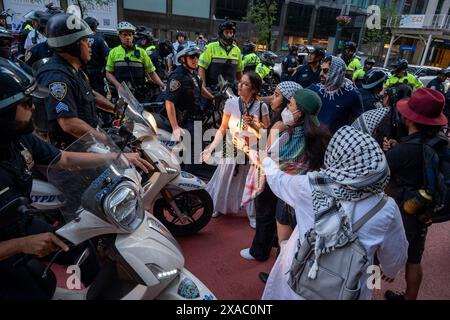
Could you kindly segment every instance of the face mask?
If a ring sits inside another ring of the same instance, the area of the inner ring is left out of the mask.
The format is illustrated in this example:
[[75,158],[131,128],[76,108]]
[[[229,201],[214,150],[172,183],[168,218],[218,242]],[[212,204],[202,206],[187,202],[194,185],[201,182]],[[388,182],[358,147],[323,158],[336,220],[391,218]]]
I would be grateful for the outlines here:
[[281,114],[282,119],[283,123],[287,126],[291,126],[295,124],[295,121],[293,113],[287,108],[285,108]]

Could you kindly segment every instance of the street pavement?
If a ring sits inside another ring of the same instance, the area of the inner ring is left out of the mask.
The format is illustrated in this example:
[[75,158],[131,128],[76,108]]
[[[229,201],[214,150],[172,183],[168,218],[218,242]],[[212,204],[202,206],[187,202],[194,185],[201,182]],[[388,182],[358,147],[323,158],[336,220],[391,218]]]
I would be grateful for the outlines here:
[[[248,261],[240,257],[240,250],[250,246],[255,231],[250,228],[246,214],[235,215],[221,216],[212,220],[207,226],[196,235],[177,239],[181,244],[186,261],[186,267],[202,281],[206,284],[219,299],[228,300],[259,300],[265,287],[258,277],[259,271],[269,271],[274,263],[276,251],[273,250],[271,258],[266,262]],[[450,223],[444,223],[430,227],[423,263],[424,271],[424,277],[419,299],[424,300],[450,300]],[[383,293],[387,290],[402,290],[404,286],[404,276],[402,272],[393,284],[382,283],[382,289],[374,292],[374,299],[383,299]]]

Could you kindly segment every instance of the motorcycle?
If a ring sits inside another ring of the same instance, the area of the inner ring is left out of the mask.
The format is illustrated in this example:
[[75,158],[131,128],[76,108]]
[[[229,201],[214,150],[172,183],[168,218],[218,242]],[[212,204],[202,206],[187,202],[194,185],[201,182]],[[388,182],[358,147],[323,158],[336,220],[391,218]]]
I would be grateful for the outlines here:
[[201,179],[189,173],[181,171],[179,160],[175,156],[176,152],[181,152],[183,146],[179,144],[171,150],[161,143],[157,134],[156,122],[152,114],[146,111],[133,95],[124,82],[119,95],[126,104],[124,114],[128,120],[127,124],[133,137],[133,147],[140,152],[145,159],[158,169],[144,184],[144,202],[147,209],[157,218],[176,236],[185,236],[195,234],[209,223],[213,212],[213,203],[204,183]]
[[[65,170],[54,166],[60,160],[56,158],[48,168],[47,175],[49,183],[62,192],[65,199],[65,206],[60,208],[66,224],[55,232],[71,247],[95,239],[102,261],[99,273],[92,284],[85,289],[77,288],[77,291],[56,288],[56,279],[50,268],[60,252],[56,253],[49,265],[45,266],[37,260],[27,256],[26,266],[39,264],[43,279],[49,276],[55,281],[54,300],[82,300],[115,299],[134,300],[143,299],[174,300],[211,300],[215,298],[205,285],[184,267],[184,258],[178,244],[169,231],[154,217],[145,210],[143,195],[144,191],[140,174],[128,162],[120,150],[105,133],[100,130],[86,135],[70,146],[66,151],[96,154],[95,160],[88,168],[74,167]],[[34,210],[19,200],[0,209],[0,225],[18,216],[26,216],[43,214],[47,210]],[[79,268],[90,254],[90,249],[85,249],[73,267]]]

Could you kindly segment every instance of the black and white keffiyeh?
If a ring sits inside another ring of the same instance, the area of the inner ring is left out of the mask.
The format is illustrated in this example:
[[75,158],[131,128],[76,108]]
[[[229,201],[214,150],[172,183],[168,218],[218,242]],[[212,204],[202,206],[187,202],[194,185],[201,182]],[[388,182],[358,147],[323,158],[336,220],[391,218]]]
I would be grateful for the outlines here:
[[350,126],[345,126],[336,133],[329,144],[325,157],[325,168],[319,172],[307,173],[313,189],[313,205],[315,216],[315,230],[316,234],[315,251],[316,261],[309,275],[311,279],[316,279],[318,268],[318,260],[320,256],[346,244],[353,237],[352,222],[356,203],[375,194],[382,194],[390,178],[389,168],[383,152],[375,140],[369,135],[365,134]]
[[351,126],[362,132],[373,136],[376,130],[389,113],[389,108],[380,108],[372,110],[363,113]]
[[345,77],[345,72],[347,67],[344,61],[339,57],[333,56],[332,58],[330,67],[328,73],[327,79],[324,84],[320,83],[318,85],[320,94],[325,98],[332,100],[334,100],[336,95],[338,96],[342,95],[346,91],[351,91],[355,90],[354,83]]
[[289,100],[294,96],[296,92],[303,88],[301,85],[295,82],[291,81],[284,81],[280,83],[279,83],[277,87],[277,90],[278,88],[285,99]]

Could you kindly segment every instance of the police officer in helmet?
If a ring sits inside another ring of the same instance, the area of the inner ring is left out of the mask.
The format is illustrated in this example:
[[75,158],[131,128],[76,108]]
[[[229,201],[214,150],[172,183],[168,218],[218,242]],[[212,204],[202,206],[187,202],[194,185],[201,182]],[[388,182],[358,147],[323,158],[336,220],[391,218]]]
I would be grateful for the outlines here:
[[281,81],[286,81],[290,80],[292,75],[296,70],[296,69],[299,65],[298,56],[298,52],[299,48],[295,45],[291,45],[289,49],[289,53],[283,60],[281,66],[282,66],[282,70]]
[[[26,53],[25,57],[25,61],[27,65],[33,68],[34,64],[43,60],[43,59],[50,58],[53,54],[53,50],[49,46],[47,40],[34,46]],[[37,15],[38,23],[42,31],[42,35],[46,37],[46,31],[45,29],[48,22],[52,15],[45,12],[43,12]]]
[[343,59],[347,66],[346,73],[346,77],[351,80],[352,80],[354,72],[362,68],[361,63],[359,57],[356,56],[357,47],[356,43],[349,41],[351,42],[346,42],[344,45],[344,50],[342,54],[341,53],[341,58]]
[[362,88],[358,89],[362,97],[364,112],[375,109],[382,108],[383,106],[383,98],[380,94],[383,90],[383,85],[387,78],[387,74],[381,70],[376,70],[372,69],[367,72],[364,77],[361,84]]
[[256,46],[255,44],[249,41],[244,44],[242,49],[244,73],[248,71],[255,71],[257,65],[260,63],[260,59],[255,52]]
[[172,129],[174,140],[179,141],[181,137],[189,133],[191,142],[189,151],[189,146],[185,146],[185,162],[191,162],[184,167],[186,171],[192,172],[194,162],[194,121],[202,121],[201,96],[210,99],[214,99],[202,85],[201,80],[196,71],[198,68],[198,62],[201,51],[199,47],[194,43],[186,43],[176,55],[177,59],[181,65],[169,76],[165,103],[168,116]]
[[364,64],[364,68],[356,70],[353,75],[353,81],[358,88],[362,88],[362,83],[365,76],[374,66],[375,64],[375,60],[372,58],[367,58]]
[[127,22],[120,22],[117,29],[120,39],[121,45],[111,50],[108,57],[106,69],[106,77],[116,88],[119,92],[122,82],[125,82],[131,86],[134,91],[136,98],[141,102],[145,102],[147,99],[145,92],[145,87],[148,77],[163,90],[165,86],[159,77],[151,60],[144,49],[137,47],[134,43],[134,36],[136,33],[136,28],[131,24]]
[[407,84],[414,89],[418,89],[423,87],[423,83],[416,77],[412,74],[407,71],[408,67],[408,61],[405,59],[401,59],[392,65],[391,77],[386,81],[386,85],[388,88],[394,86],[401,84]]
[[[54,15],[49,21],[47,28],[49,46],[56,52],[51,59],[39,69],[36,76],[39,83],[51,92],[45,100],[45,108],[48,124],[48,131],[51,142],[61,149],[67,147],[81,136],[94,131],[98,124],[96,105],[104,111],[114,113],[114,107],[108,100],[92,90],[88,77],[82,68],[91,58],[91,52],[90,43],[88,37],[93,34],[87,23],[74,15],[62,14]],[[38,118],[43,120],[42,110],[37,109]],[[70,23],[77,24],[80,28],[72,28]],[[45,127],[45,124],[38,123],[38,127]]]
[[199,74],[203,82],[203,86],[210,87],[216,86],[218,82],[218,76],[222,75],[225,80],[233,84],[241,78],[243,69],[241,50],[234,44],[236,32],[236,23],[226,20],[219,25],[218,40],[219,41],[210,43],[200,57],[199,62]]
[[[14,64],[6,59],[0,58],[0,85],[3,89],[0,93],[0,208],[4,208],[20,198],[30,199],[33,182],[32,172],[35,165],[47,166],[51,163],[60,168],[80,167],[84,164],[90,167],[93,161],[89,154],[67,152],[61,151],[33,135],[33,125],[32,118],[34,107],[31,99],[38,98],[45,98],[48,94],[48,90],[39,86],[36,81]],[[49,261],[56,252],[62,250],[55,261],[59,264],[75,264],[76,258],[80,257],[89,244],[85,243],[69,249],[67,245],[54,234],[54,228],[43,220],[20,214],[13,205],[6,220],[3,211],[0,220],[0,300],[9,299],[50,299],[54,293],[56,281],[50,272],[48,278],[43,278],[40,273],[33,272],[35,266],[41,263],[35,259]],[[98,266],[96,258],[95,249],[91,247],[90,255],[81,266],[81,280],[85,286],[90,285],[98,273]],[[129,154],[125,156],[134,164],[146,170],[149,165],[136,154]],[[110,159],[111,155],[98,155],[94,161],[101,161]],[[21,261],[24,254],[33,259]]]

